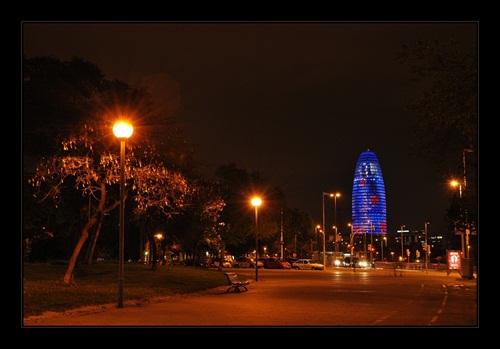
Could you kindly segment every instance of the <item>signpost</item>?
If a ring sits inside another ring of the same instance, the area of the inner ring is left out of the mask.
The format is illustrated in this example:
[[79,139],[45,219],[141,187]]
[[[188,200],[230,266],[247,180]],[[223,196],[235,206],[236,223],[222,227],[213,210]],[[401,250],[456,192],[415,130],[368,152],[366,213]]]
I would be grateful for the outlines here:
[[457,271],[461,274],[462,269],[461,260],[462,260],[461,255],[461,251],[457,250],[448,250],[447,253],[447,274],[448,276],[451,272],[452,271]]

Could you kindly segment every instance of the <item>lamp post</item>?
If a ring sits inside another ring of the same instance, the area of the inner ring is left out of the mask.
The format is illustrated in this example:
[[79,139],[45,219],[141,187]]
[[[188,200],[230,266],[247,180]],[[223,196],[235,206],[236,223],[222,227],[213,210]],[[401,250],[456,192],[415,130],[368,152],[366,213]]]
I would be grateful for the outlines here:
[[372,263],[373,259],[373,233],[374,227],[371,221],[367,221],[369,222],[370,230],[370,260]]
[[386,242],[386,236],[385,236],[381,238],[381,260],[383,263],[384,259],[384,245]]
[[283,208],[281,208],[281,216],[280,233],[280,255],[282,260],[285,260],[284,253],[284,243],[283,226]]
[[353,229],[353,225],[354,224],[350,223],[348,225],[350,228],[350,259],[351,263],[349,264],[355,265],[353,264],[354,252],[354,238]]
[[337,257],[338,248],[337,241],[337,227],[335,224],[334,226],[332,226],[333,231],[334,229],[334,236],[335,240],[334,245],[335,253],[335,257]]
[[[469,241],[470,227],[468,219],[468,214],[467,203],[465,203],[464,212],[465,218],[464,216],[465,222],[465,251],[464,257],[466,258],[470,258],[469,249],[470,251]],[[463,194],[465,197],[467,184],[466,173],[466,153],[471,153],[474,151],[471,149],[463,149],[462,155],[463,171],[463,190],[464,192]],[[462,235],[462,240],[463,238],[463,233]]]
[[[462,254],[463,258],[469,258],[469,236],[470,232],[469,219],[466,205],[463,209],[465,225],[465,231],[461,231],[462,250]],[[463,183],[464,185],[462,193],[462,185],[455,181],[452,185],[456,186],[458,183],[460,191],[460,208],[465,204],[462,199],[467,189],[467,174],[465,156],[467,153],[471,153],[474,151],[471,149],[462,149],[462,164],[464,171]],[[464,242],[464,237],[465,239],[465,245]]]
[[294,237],[294,254],[295,254],[294,258],[296,258],[298,256],[297,251],[297,234],[295,234]]
[[258,282],[258,207],[262,204],[262,200],[258,197],[254,197],[253,199],[252,197],[251,203],[255,208],[255,243],[256,249],[255,274],[255,281]]
[[[321,229],[321,227],[318,223],[315,227],[316,244],[316,246],[319,250],[318,237],[317,238],[318,231],[321,231],[320,227]],[[318,253],[318,257],[319,259],[319,255]]]
[[[338,240],[337,219],[337,212],[336,207],[337,197],[339,197],[342,195],[338,192],[334,194],[334,216],[335,234],[335,249],[336,255],[339,251]],[[337,258],[337,255],[336,256]]]
[[322,219],[323,239],[323,261],[324,269],[322,270],[326,270],[326,237],[325,214],[325,204],[324,197],[327,196],[334,197],[334,194],[330,193],[323,192],[322,195]]
[[[460,206],[460,210],[462,210],[462,204],[463,206],[462,199],[462,184],[456,180],[452,180],[449,184],[453,187],[459,187],[459,194]],[[456,227],[456,225],[455,223],[455,227],[461,236],[461,245],[462,257],[464,258],[466,257],[465,252],[464,233]]]
[[425,254],[426,258],[425,259],[425,266],[426,272],[428,269],[428,260],[429,256],[428,251],[429,251],[428,240],[428,225],[431,223],[429,222],[425,222],[424,226],[425,228],[425,249],[426,247]]
[[119,265],[118,288],[118,307],[123,308],[123,297],[124,275],[124,204],[125,170],[125,141],[133,134],[133,126],[127,121],[122,121],[120,120],[115,123],[113,127],[113,131],[115,135],[120,141],[120,212],[119,231],[120,229],[119,238]]
[[403,262],[404,258],[404,251],[403,234],[403,230],[405,227],[405,225],[401,225],[401,259]]

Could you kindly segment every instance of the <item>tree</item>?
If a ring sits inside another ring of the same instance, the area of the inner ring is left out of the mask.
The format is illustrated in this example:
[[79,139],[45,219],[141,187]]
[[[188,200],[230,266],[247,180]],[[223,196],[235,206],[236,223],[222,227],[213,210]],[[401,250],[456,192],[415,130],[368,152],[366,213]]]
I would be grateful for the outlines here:
[[[280,248],[280,231],[283,211],[285,217],[293,217],[292,212],[287,209],[285,195],[279,187],[271,187],[259,172],[250,172],[237,168],[235,163],[219,166],[216,172],[222,191],[222,199],[227,203],[221,214],[220,221],[226,223],[221,235],[229,252],[239,256],[255,249],[255,232],[254,209],[250,203],[251,198],[256,195],[262,198],[263,204],[259,209],[259,246],[267,246],[270,253],[277,253]],[[284,219],[285,235],[293,235],[292,231],[302,230],[303,226],[295,225],[301,220]]]
[[[409,102],[408,108],[416,113],[418,117],[412,128],[412,140],[410,144],[412,150],[420,156],[430,159],[436,164],[436,168],[448,181],[450,177],[461,178],[465,175],[465,166],[467,170],[467,194],[462,201],[469,213],[469,219],[474,223],[477,218],[477,179],[478,131],[478,74],[477,47],[465,48],[455,41],[420,40],[412,47],[404,46],[399,56],[403,63],[413,63],[412,71],[416,80],[426,83],[424,91],[421,97]],[[466,150],[467,156],[463,155]]]
[[[30,181],[32,185],[40,189],[38,195],[41,201],[51,197],[56,203],[64,199],[61,194],[68,181],[73,184],[75,190],[79,191],[83,197],[88,197],[96,203],[88,206],[90,210],[88,220],[83,228],[79,239],[70,260],[68,268],[63,280],[66,284],[72,280],[73,270],[81,250],[89,235],[89,231],[94,227],[100,225],[106,213],[120,205],[116,195],[110,198],[107,193],[116,191],[120,176],[120,162],[115,147],[111,146],[109,136],[106,136],[106,130],[111,131],[111,124],[105,123],[103,127],[85,127],[80,134],[69,138],[62,145],[62,152],[49,158],[39,166],[34,176]],[[176,213],[178,209],[182,207],[188,190],[188,184],[182,174],[172,172],[156,161],[154,149],[150,147],[136,145],[134,149],[131,145],[125,160],[125,168],[126,188],[125,198],[134,200],[134,211],[139,220],[143,221],[151,217],[155,214],[161,214],[167,217]],[[129,205],[133,202],[128,200]]]
[[[135,203],[137,218],[145,215],[155,208],[161,213],[175,214],[184,200],[188,185],[181,173],[172,169],[193,168],[189,163],[189,150],[181,157],[165,166],[161,159],[172,160],[176,154],[159,154],[153,145],[155,141],[161,146],[166,147],[165,134],[176,134],[179,150],[183,144],[179,132],[172,132],[173,128],[167,120],[169,116],[155,111],[150,95],[143,89],[135,89],[119,81],[107,82],[97,67],[80,59],[75,58],[70,62],[60,62],[52,58],[37,58],[23,61],[23,102],[26,107],[23,116],[23,145],[26,156],[23,176],[30,177],[29,182],[35,190],[34,194],[41,202],[51,197],[56,207],[75,207],[75,220],[82,222],[80,236],[74,250],[64,280],[65,284],[71,281],[74,267],[83,245],[93,230],[95,244],[104,216],[119,205],[118,196],[119,161],[117,141],[111,131],[115,120],[124,115],[134,119],[135,135],[127,144],[126,171],[128,204]],[[158,130],[151,138],[144,130],[150,128]],[[70,205],[64,205],[70,198],[75,198]],[[87,258],[92,257],[93,245]],[[39,161],[38,168],[31,165]],[[170,131],[162,133],[161,129]]]

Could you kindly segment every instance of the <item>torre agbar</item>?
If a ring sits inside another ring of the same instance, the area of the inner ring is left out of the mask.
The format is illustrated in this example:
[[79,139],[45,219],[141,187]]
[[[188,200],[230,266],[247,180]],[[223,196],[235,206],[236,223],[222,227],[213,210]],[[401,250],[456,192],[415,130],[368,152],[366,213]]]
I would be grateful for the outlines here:
[[354,234],[368,234],[385,235],[387,232],[385,188],[381,168],[377,157],[374,152],[368,150],[361,153],[358,159],[355,170],[352,193],[352,221]]

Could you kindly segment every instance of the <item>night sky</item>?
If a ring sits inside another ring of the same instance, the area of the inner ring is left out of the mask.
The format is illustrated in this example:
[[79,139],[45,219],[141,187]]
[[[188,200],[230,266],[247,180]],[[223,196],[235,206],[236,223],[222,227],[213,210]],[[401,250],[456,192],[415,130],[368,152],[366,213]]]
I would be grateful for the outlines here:
[[[388,233],[393,236],[403,223],[410,230],[424,230],[424,222],[430,221],[429,231],[432,235],[446,232],[444,217],[451,192],[446,180],[425,160],[412,156],[407,146],[410,134],[409,127],[415,117],[405,108],[407,101],[421,96],[422,86],[412,80],[411,67],[400,63],[397,56],[404,44],[411,46],[419,39],[455,40],[474,51],[478,37],[478,22],[156,22],[23,22],[22,27],[23,53],[27,57],[52,56],[61,60],[69,60],[75,56],[97,65],[109,80],[117,79],[138,87],[147,87],[171,114],[188,139],[197,149],[195,157],[204,164],[204,175],[210,179],[218,166],[232,163],[249,172],[258,171],[271,185],[280,187],[286,195],[289,207],[308,212],[319,225],[322,219],[322,192],[339,192],[343,195],[337,199],[337,224],[341,233],[349,233],[347,225],[351,220],[351,195],[355,166],[360,154],[369,148],[379,159],[386,187]],[[333,225],[333,199],[325,198],[327,226]],[[449,154],[460,159],[462,154]]]

